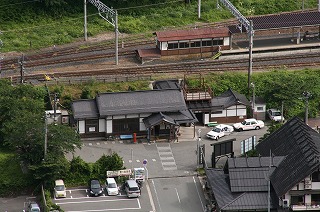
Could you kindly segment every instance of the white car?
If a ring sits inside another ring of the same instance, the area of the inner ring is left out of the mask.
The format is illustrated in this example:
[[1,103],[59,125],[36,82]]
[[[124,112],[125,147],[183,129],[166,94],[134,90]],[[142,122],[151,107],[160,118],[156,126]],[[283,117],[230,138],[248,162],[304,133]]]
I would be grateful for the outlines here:
[[106,185],[105,189],[107,193],[107,195],[118,195],[119,193],[119,189],[116,182],[114,178],[107,178],[106,181]]
[[240,123],[235,123],[233,126],[235,130],[240,131],[247,130],[251,130],[256,129],[256,130],[260,129],[264,127],[264,122],[260,120],[258,120],[251,118],[253,119],[246,119]]
[[215,126],[212,130],[207,133],[206,136],[211,139],[217,140],[222,137],[226,135],[228,135],[232,132],[234,131],[233,127],[228,125],[222,124],[218,124],[220,125]]
[[273,109],[268,109],[267,111],[268,117],[269,115],[270,120],[277,122],[279,122],[283,120],[284,122],[284,118],[279,110]]
[[66,188],[64,183],[63,180],[59,179],[60,180],[56,180],[55,183],[54,192],[55,190],[55,197],[58,198],[62,197],[66,197]]

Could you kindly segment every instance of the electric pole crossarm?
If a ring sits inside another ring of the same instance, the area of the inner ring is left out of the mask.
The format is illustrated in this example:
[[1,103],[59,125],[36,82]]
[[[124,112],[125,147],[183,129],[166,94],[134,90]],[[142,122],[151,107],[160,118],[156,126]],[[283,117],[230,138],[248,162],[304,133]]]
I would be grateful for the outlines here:
[[[242,25],[246,28],[247,32],[250,32],[252,30],[250,26],[250,22],[234,7],[230,1],[226,0],[219,0],[224,6],[228,8],[231,13],[235,16]],[[241,31],[242,33],[242,29],[240,29]]]
[[[108,7],[104,4],[98,0],[88,0],[88,2],[89,2],[95,6],[98,10],[99,11],[99,15],[108,22],[114,26],[115,26],[115,18],[116,14],[114,10]],[[100,13],[102,13],[106,16],[104,16]]]

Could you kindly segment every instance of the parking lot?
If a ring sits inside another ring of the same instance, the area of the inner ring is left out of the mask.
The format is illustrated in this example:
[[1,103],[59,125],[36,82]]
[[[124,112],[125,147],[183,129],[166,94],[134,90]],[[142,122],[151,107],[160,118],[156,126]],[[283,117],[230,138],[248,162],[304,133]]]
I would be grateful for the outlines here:
[[116,196],[108,196],[105,191],[101,196],[95,197],[90,197],[88,188],[77,188],[67,189],[67,198],[55,198],[54,203],[58,205],[65,211],[73,212],[92,211],[152,211],[152,209],[148,195],[146,191],[145,187],[143,187],[141,193],[146,193],[139,198],[129,198],[122,192]]

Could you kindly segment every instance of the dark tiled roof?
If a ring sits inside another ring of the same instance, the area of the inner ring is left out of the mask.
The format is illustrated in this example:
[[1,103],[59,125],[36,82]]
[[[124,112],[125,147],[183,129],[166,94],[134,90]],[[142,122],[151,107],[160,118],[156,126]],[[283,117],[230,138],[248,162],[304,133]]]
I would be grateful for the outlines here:
[[[239,211],[246,211],[251,210],[253,211],[258,210],[267,211],[268,205],[268,192],[248,192],[246,193],[242,193],[239,197],[234,199],[233,201],[226,205],[221,208],[221,210],[226,211],[232,211],[230,210]],[[276,208],[276,199],[274,193],[271,193],[271,209]]]
[[[242,211],[251,210],[266,210],[268,207],[267,196],[268,198],[268,192],[230,192],[228,180],[228,175],[224,173],[222,169],[207,169],[206,171],[208,182],[211,188],[216,201],[219,208],[224,211],[229,211],[233,210],[235,211],[244,210]],[[271,189],[271,208],[275,208],[277,205],[277,197]]]
[[299,119],[296,117],[286,122],[280,129],[279,129],[264,140],[257,144],[256,149],[263,156],[268,156],[271,150],[272,154],[279,156],[286,156],[286,157],[272,174],[270,180],[278,196],[282,196],[305,178],[319,168],[318,160],[320,155],[319,153],[320,145],[320,135],[315,131]]
[[[268,191],[268,185],[267,176],[273,172],[283,159],[285,157],[272,157],[270,160],[270,157],[250,157],[248,158],[242,157],[240,158],[228,158],[228,168],[230,181],[231,191],[234,192],[238,192],[261,191]],[[270,162],[271,164],[271,168],[269,173]]]
[[203,101],[199,102],[195,101],[188,101],[187,104],[188,108],[191,109],[211,109],[211,103],[208,101]]
[[144,113],[169,112],[183,110],[187,109],[182,92],[178,89],[166,89],[162,90],[154,90],[140,91],[128,92],[106,93],[102,93],[97,96],[96,100],[100,114],[100,116],[117,115],[135,114]]
[[259,30],[272,29],[285,28],[296,27],[305,26],[320,25],[320,12],[316,11],[311,11],[313,12],[308,11],[310,12],[294,13],[286,13],[270,15],[265,16],[253,17],[249,17],[248,20],[252,20],[253,24],[254,30]]
[[211,102],[211,106],[214,108],[222,109],[227,108],[231,106],[236,104],[240,104],[244,105],[249,106],[250,104],[246,97],[243,95],[231,90],[232,89],[228,89],[228,90],[217,97],[213,97],[212,101]]
[[[263,16],[251,17],[247,17],[248,21],[252,20],[254,30],[264,30],[271,29],[288,28],[306,26],[315,26],[320,25],[320,12],[316,11],[305,11],[307,12],[295,13],[284,13],[268,15]],[[239,32],[241,31],[235,26],[229,26],[229,30],[234,33]],[[243,32],[246,31],[244,27],[242,28]]]
[[192,110],[182,110],[178,112],[166,112],[162,113],[170,117],[175,120],[175,122],[179,124],[188,123],[194,123],[198,122],[197,118],[195,116],[191,111]]
[[210,38],[227,37],[230,35],[229,30],[227,27],[222,27],[220,28],[203,28],[187,30],[162,31],[156,32],[155,33],[158,41],[162,42],[169,41],[189,40],[193,39]]
[[179,80],[175,79],[177,80],[160,80],[153,82],[153,89],[179,89],[181,88],[179,84]]
[[160,113],[153,114],[148,117],[144,119],[143,120],[144,123],[147,128],[150,127],[157,125],[163,121],[169,123],[173,125],[178,125],[175,121],[174,119],[169,116],[165,115],[160,112]]
[[72,102],[71,106],[73,113],[73,117],[76,119],[94,118],[98,118],[99,117],[99,113],[95,103],[95,100],[91,99],[92,100],[80,100]]
[[222,169],[207,169],[206,172],[207,178],[213,193],[216,201],[219,207],[220,208],[224,206],[233,201],[235,197],[234,196],[231,192],[229,188],[228,180],[227,179],[227,175],[225,175]]

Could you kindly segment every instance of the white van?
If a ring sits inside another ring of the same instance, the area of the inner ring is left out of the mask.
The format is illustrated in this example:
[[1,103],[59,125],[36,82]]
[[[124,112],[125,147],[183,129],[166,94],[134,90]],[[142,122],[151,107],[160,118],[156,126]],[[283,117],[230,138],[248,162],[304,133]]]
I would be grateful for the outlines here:
[[58,198],[62,197],[66,197],[66,190],[63,180],[59,179],[60,180],[56,180],[55,183],[55,188],[54,186],[55,193],[55,197]]
[[119,189],[116,182],[114,178],[107,178],[106,181],[106,186],[105,188],[107,195],[118,195],[119,193]]

